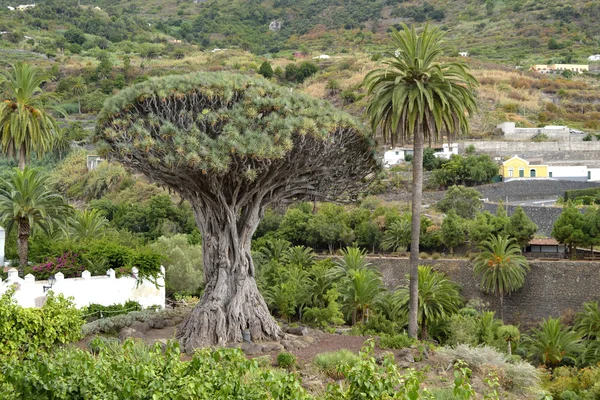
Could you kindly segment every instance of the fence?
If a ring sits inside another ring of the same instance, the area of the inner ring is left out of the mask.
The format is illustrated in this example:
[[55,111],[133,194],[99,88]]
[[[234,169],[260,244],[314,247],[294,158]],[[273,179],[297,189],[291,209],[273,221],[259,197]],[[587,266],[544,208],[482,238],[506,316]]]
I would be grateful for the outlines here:
[[93,303],[106,306],[114,304],[122,304],[129,300],[138,301],[142,307],[148,307],[156,305],[165,308],[165,296],[164,267],[161,266],[160,274],[154,282],[150,280],[137,278],[138,271],[136,267],[132,269],[132,276],[116,278],[115,270],[109,269],[106,275],[92,277],[90,271],[83,271],[81,278],[69,278],[65,279],[62,273],[55,274],[55,283],[48,289],[51,284],[47,281],[37,281],[33,275],[29,274],[23,279],[18,276],[18,272],[15,268],[8,270],[8,278],[0,284],[0,295],[12,287],[16,289],[14,297],[18,304],[24,307],[42,307],[47,297],[47,290],[52,290],[56,294],[62,294],[66,297],[73,297],[76,307],[83,307]]

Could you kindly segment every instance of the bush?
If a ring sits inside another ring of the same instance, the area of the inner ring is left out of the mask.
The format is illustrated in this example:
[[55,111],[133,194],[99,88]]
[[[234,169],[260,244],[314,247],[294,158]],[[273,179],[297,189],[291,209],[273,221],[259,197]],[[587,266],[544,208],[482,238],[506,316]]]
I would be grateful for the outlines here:
[[139,302],[130,300],[123,304],[115,304],[108,306],[104,306],[99,304],[93,303],[81,309],[83,316],[87,322],[89,322],[106,317],[111,317],[119,315],[128,313],[134,311],[141,311],[142,308]]
[[333,379],[341,379],[345,376],[341,373],[341,369],[353,368],[359,360],[359,356],[351,351],[346,349],[343,349],[338,351],[322,353],[316,355],[314,361],[315,364],[319,370],[328,376]]
[[181,361],[178,344],[170,342],[163,350],[159,344],[149,347],[145,343],[128,340],[122,345],[98,341],[94,343],[98,356],[74,347],[47,354],[41,354],[33,359],[18,363],[14,362],[4,367],[4,378],[12,387],[12,398],[42,399],[117,398],[138,399],[171,398],[175,392],[178,398],[215,399],[286,399],[307,400],[311,398],[302,387],[296,375],[281,371],[260,370],[257,361],[247,359],[240,349],[204,349],[196,352],[191,361]]
[[197,294],[203,283],[202,254],[202,245],[193,245],[189,243],[187,235],[180,234],[170,237],[161,237],[150,247],[162,255],[161,263],[165,268],[165,280],[166,290],[169,295],[176,294]]
[[41,308],[23,308],[16,303],[13,298],[14,290],[9,290],[0,297],[0,352],[0,364],[8,359],[33,358],[37,353],[51,351],[59,345],[76,341],[80,339],[83,322],[80,311],[75,308],[71,300],[65,298],[61,295],[56,296],[50,291],[45,303]]
[[441,257],[440,253],[436,252],[434,252],[431,257],[432,259],[436,260],[440,258]]
[[520,361],[513,363],[509,363],[505,355],[493,348],[488,346],[483,346],[475,347],[464,344],[460,344],[453,348],[448,347],[440,348],[436,354],[442,365],[447,365],[457,360],[461,360],[465,362],[469,368],[476,372],[486,372],[492,370],[497,372],[498,376],[502,376],[500,382],[504,389],[519,393],[538,393],[540,389],[540,377],[537,370],[531,364]]
[[379,340],[379,347],[386,349],[390,348],[393,349],[402,349],[410,346],[414,344],[415,340],[411,338],[409,338],[407,334],[403,333],[404,334],[388,335],[382,335]]
[[296,364],[296,358],[293,354],[286,352],[280,352],[277,357],[277,365],[282,368],[284,368],[290,370],[295,368]]

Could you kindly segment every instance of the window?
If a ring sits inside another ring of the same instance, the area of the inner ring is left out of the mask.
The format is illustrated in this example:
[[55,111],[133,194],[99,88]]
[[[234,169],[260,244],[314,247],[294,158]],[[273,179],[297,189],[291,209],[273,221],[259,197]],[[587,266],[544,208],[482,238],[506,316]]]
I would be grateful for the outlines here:
[[552,178],[552,172],[549,172],[549,178]]
[[587,179],[590,180],[591,180],[591,171],[587,171]]
[[519,177],[524,177],[524,168],[519,168]]
[[509,168],[508,171],[508,175],[509,177],[513,177],[514,168],[513,170],[513,168]]
[[397,151],[396,150],[395,155],[399,155],[399,153],[401,152]]
[[536,177],[536,170],[534,169],[530,169],[530,177]]

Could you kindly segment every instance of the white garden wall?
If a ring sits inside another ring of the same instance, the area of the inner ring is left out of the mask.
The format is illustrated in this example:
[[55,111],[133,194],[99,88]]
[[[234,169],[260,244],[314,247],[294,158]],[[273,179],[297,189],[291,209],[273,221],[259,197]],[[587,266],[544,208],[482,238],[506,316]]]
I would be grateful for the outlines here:
[[[62,273],[56,273],[56,281],[51,289],[55,294],[62,294],[66,297],[73,297],[76,307],[83,307],[93,303],[104,305],[122,304],[129,300],[137,301],[144,307],[158,305],[165,308],[165,298],[164,267],[161,267],[161,273],[155,283],[145,279],[139,281],[132,276],[116,278],[114,270],[109,269],[106,275],[92,277],[89,271],[84,271],[81,278],[71,278],[65,279]],[[4,293],[13,285],[16,289],[14,297],[18,304],[24,307],[42,307],[48,294],[44,292],[44,287],[49,285],[48,281],[36,281],[34,276],[29,274],[23,279],[18,277],[17,269],[10,269],[8,273],[8,279],[0,283],[0,294]],[[133,268],[132,275],[137,275],[137,269]]]

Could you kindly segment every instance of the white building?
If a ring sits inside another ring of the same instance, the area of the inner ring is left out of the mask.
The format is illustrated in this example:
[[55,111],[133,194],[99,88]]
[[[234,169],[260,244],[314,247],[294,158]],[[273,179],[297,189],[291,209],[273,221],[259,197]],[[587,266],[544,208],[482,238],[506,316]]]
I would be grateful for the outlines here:
[[586,166],[558,166],[548,165],[548,177],[554,179],[560,180],[583,181],[600,181],[600,168],[589,168]]
[[588,57],[588,61],[600,61],[600,54],[596,54],[598,55],[592,55]]
[[330,59],[330,56],[325,54],[321,54],[321,55],[314,57],[313,58],[313,59],[320,60],[325,60]]
[[[384,153],[383,163],[384,167],[389,167],[400,163],[405,161],[405,157],[408,155],[412,156],[414,152],[413,148],[403,147],[396,147],[396,148],[388,150]],[[452,154],[458,155],[458,143],[449,144],[443,144],[441,148],[434,149],[437,150],[434,154],[435,157],[443,159],[450,159]]]
[[449,159],[453,155],[458,155],[458,143],[453,143],[449,145],[447,144],[443,144],[442,149],[442,151],[439,151],[435,153],[434,154],[435,157],[445,159]]
[[466,51],[462,52],[457,53],[462,57],[468,57],[469,53]]
[[26,4],[17,6],[16,9],[20,11],[23,11],[30,8],[34,8],[35,7],[35,3],[31,4]]
[[388,150],[384,153],[383,163],[384,167],[388,167],[404,162],[406,155],[413,155],[414,153],[413,148],[406,148],[396,147],[396,148]]

